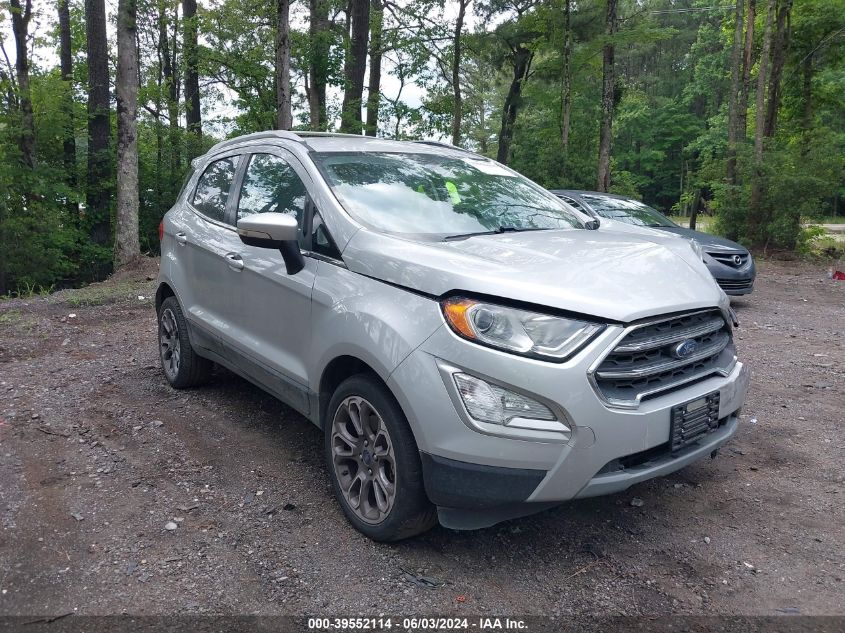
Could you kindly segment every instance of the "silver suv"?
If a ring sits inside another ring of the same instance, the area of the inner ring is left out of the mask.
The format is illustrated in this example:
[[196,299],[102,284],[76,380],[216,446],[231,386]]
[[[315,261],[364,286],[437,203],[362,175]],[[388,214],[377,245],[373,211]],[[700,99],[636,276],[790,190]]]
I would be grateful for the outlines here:
[[161,361],[167,381],[178,389],[201,384],[216,363],[252,381],[296,409],[324,431],[326,462],[340,507],[357,530],[378,541],[410,537],[439,522],[449,528],[473,529],[529,514],[567,500],[617,492],[643,480],[669,473],[714,452],[735,433],[748,384],[748,370],[737,360],[731,332],[735,322],[728,301],[687,239],[619,225],[608,229],[500,163],[449,146],[327,134],[266,132],[221,142],[196,161],[176,203],[161,222],[161,267],[156,301]]

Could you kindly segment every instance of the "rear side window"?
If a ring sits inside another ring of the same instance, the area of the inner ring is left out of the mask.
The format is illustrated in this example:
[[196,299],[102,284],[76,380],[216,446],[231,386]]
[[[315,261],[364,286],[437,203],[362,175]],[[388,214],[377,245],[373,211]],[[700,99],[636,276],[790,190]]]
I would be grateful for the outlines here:
[[253,154],[245,174],[238,204],[237,219],[256,213],[277,212],[294,216],[301,226],[306,204],[307,192],[304,185],[292,167],[282,158],[269,154]]
[[193,204],[195,208],[208,217],[223,222],[230,188],[237,167],[238,157],[229,157],[212,162],[203,173],[199,180],[193,199]]

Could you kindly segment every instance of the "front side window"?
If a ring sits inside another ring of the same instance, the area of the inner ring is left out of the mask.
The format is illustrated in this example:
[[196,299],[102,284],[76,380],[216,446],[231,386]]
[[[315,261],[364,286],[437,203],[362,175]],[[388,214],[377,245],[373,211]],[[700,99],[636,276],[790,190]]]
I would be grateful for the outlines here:
[[307,192],[303,183],[291,166],[282,158],[269,154],[253,154],[245,174],[238,204],[237,219],[256,213],[276,212],[291,215],[301,224],[306,204]]
[[200,178],[195,191],[192,203],[195,208],[208,217],[220,221],[224,221],[226,205],[239,157],[229,157],[212,162],[205,170]]
[[653,227],[673,227],[677,225],[656,210],[636,200],[596,195],[582,195],[586,202],[602,217],[633,225]]
[[409,153],[323,153],[315,155],[316,161],[340,202],[353,217],[377,229],[389,232],[448,236],[487,231],[583,228],[583,224],[565,203],[525,178],[493,161],[479,157]]

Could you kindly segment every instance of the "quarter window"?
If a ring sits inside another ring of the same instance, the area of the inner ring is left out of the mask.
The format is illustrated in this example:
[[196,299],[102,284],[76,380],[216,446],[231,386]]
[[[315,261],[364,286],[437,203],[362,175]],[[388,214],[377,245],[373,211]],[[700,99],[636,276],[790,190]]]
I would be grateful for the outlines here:
[[237,219],[256,213],[276,212],[290,215],[296,218],[301,227],[306,204],[307,193],[304,185],[292,167],[282,158],[269,154],[253,154],[245,175],[238,204]]
[[237,166],[238,157],[229,157],[210,163],[199,180],[193,199],[193,204],[195,208],[208,217],[219,221],[224,221],[226,206],[231,186]]
[[341,255],[334,243],[319,213],[314,213],[313,219],[312,238],[312,243],[311,250],[316,253],[332,258],[340,260]]

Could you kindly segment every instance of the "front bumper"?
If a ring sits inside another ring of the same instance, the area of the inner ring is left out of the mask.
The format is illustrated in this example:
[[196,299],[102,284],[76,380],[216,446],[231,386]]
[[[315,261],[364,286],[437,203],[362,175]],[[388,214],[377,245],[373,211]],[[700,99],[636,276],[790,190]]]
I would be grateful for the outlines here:
[[[643,402],[634,411],[606,407],[588,382],[587,371],[619,334],[619,329],[611,326],[572,360],[558,364],[524,358],[485,348],[457,338],[443,326],[392,373],[388,383],[408,417],[422,454],[427,493],[441,511],[441,522],[454,527],[482,527],[510,517],[528,514],[569,499],[615,493],[643,480],[668,474],[710,454],[736,433],[738,412],[743,403],[748,385],[748,369],[738,361],[728,376],[715,375]],[[467,423],[465,415],[455,404],[440,367],[445,363],[480,377],[488,377],[552,403],[573,429],[570,439],[555,441],[547,436],[504,437],[482,433]],[[668,454],[671,407],[715,391],[720,391],[719,427],[676,455]]]

